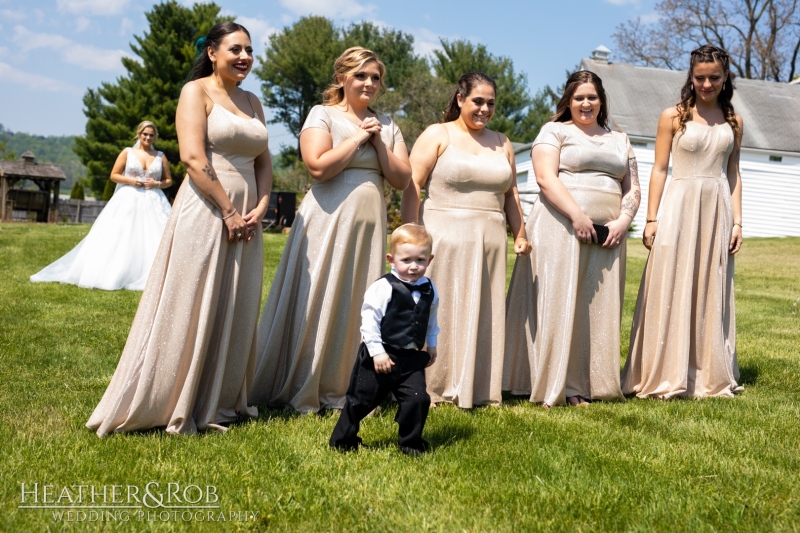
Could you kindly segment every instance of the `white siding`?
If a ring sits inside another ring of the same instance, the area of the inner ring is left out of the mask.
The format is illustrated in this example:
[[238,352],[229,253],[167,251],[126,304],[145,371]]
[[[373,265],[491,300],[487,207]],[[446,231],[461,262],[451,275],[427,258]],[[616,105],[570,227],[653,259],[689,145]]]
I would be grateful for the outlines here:
[[[800,236],[800,157],[782,155],[782,162],[770,162],[768,153],[743,149],[740,162],[743,191],[743,236],[748,237]],[[654,160],[654,153],[652,141],[646,147],[633,145],[637,159],[642,196],[640,207],[634,220],[635,229],[631,236],[640,237],[645,224],[647,209],[649,179]],[[517,171],[519,176],[522,172],[527,172],[527,182],[518,180],[521,201],[526,217],[537,198],[539,189],[536,183],[529,154],[517,154],[518,160]]]

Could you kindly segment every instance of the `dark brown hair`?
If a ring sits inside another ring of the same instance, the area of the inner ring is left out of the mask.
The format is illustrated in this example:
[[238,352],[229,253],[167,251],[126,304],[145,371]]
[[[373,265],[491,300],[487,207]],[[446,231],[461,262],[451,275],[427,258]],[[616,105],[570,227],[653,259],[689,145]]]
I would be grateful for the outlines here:
[[460,77],[455,91],[449,101],[447,108],[443,113],[443,117],[442,122],[450,122],[456,120],[460,115],[460,108],[458,105],[458,95],[461,95],[462,100],[466,99],[475,87],[485,84],[491,85],[496,93],[497,87],[493,78],[486,74],[481,72],[469,72],[464,74]]
[[195,44],[198,54],[186,82],[191,81],[211,75],[213,71],[213,64],[208,54],[208,47],[217,50],[226,35],[240,31],[245,33],[250,39],[250,33],[245,27],[237,23],[230,21],[224,21],[216,24],[211,28],[206,36],[199,38]]
[[557,122],[566,122],[572,120],[570,105],[571,100],[579,86],[585,83],[591,83],[594,87],[598,94],[601,104],[597,119],[598,124],[606,130],[610,130],[608,123],[608,113],[609,113],[607,96],[603,86],[601,78],[591,71],[582,70],[573,73],[568,77],[563,94],[557,105],[555,114],[551,117],[550,121]]
[[730,72],[730,59],[728,53],[723,49],[707,44],[691,52],[690,65],[687,75],[687,79],[681,90],[681,101],[676,107],[678,111],[680,120],[680,130],[685,131],[686,123],[692,119],[692,109],[696,102],[696,95],[692,80],[694,67],[699,63],[718,63],[727,77],[722,89],[718,96],[717,102],[724,114],[726,122],[738,133],[739,127],[731,101],[734,90],[734,73]]

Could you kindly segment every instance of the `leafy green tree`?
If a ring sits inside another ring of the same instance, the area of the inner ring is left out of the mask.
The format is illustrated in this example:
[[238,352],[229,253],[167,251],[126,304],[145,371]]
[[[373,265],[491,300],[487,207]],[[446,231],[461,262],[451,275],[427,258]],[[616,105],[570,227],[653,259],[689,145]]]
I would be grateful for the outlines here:
[[[414,40],[412,35],[388,28],[381,28],[370,22],[355,23],[345,28],[337,28],[332,21],[323,17],[312,16],[301,18],[292,25],[273,35],[255,73],[262,81],[263,101],[276,114],[271,123],[282,123],[298,139],[304,121],[313,106],[321,103],[321,94],[333,81],[333,62],[344,50],[352,46],[362,46],[375,51],[387,67],[387,74],[384,81],[391,92],[395,92],[410,78],[425,68],[425,61],[413,53]],[[376,105],[380,107],[383,96]]]
[[88,185],[98,194],[104,192],[113,163],[121,150],[134,142],[135,128],[142,120],[152,120],[160,131],[156,147],[167,155],[176,185],[181,181],[185,172],[180,162],[174,120],[179,94],[196,55],[194,44],[197,38],[205,35],[213,24],[226,18],[218,16],[220,9],[215,3],[196,4],[188,8],[173,0],[154,5],[145,15],[149,24],[149,31],[136,37],[130,48],[139,59],[126,57],[121,60],[128,74],[117,79],[116,83],[103,83],[98,89],[89,89],[84,98],[84,113],[87,118],[86,135],[76,139],[75,151],[87,169]]
[[317,16],[301,18],[291,26],[271,36],[266,51],[260,59],[260,66],[253,71],[262,81],[263,102],[274,111],[275,116],[270,122],[283,124],[298,139],[303,122],[313,106],[321,102],[321,93],[332,81],[333,61],[345,48],[338,31],[329,19]]
[[432,75],[426,61],[415,66],[413,74],[404,79],[399,86],[382,97],[376,104],[376,109],[380,112],[390,115],[402,131],[405,142],[410,149],[417,138],[428,125],[440,122],[444,110],[454,90],[454,84]]
[[[397,90],[411,77],[418,73],[420,67],[426,68],[426,61],[414,53],[414,39],[412,35],[388,28],[381,28],[370,22],[360,22],[352,25],[342,31],[344,48],[355,46],[362,46],[375,52],[385,65],[387,70],[384,82],[391,92]],[[330,68],[332,71],[332,60]]]
[[491,128],[508,136],[512,141],[529,142],[538,130],[537,124],[544,111],[535,106],[540,103],[528,94],[526,75],[515,72],[512,59],[502,56],[494,56],[481,44],[475,44],[465,40],[448,41],[441,38],[442,49],[434,51],[432,66],[437,76],[450,83],[453,89],[462,74],[472,71],[482,72],[494,78],[497,85],[497,98],[495,115],[491,123]]

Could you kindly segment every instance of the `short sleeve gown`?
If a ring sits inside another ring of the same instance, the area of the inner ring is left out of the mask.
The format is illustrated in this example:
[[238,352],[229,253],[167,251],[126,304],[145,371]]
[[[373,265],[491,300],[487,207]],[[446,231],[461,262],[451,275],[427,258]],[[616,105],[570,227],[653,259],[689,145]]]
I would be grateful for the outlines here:
[[[624,400],[620,386],[620,328],[625,271],[625,241],[615,248],[603,248],[600,243],[583,244],[577,238],[570,219],[561,213],[541,193],[528,218],[526,229],[534,250],[530,256],[517,258],[507,298],[506,356],[503,389],[519,395],[530,395],[530,401],[551,406],[566,404],[566,398],[575,396],[596,400]],[[625,133],[615,132],[590,138],[573,125],[552,121],[543,127],[533,145],[546,144],[560,149],[558,178],[585,214],[596,224],[604,224],[619,218],[621,203],[621,182],[628,170],[628,159],[634,155]]]
[[[387,217],[383,191],[384,181],[377,153],[369,141],[362,145],[343,171],[326,181],[316,182],[301,203],[270,290],[258,328],[258,362],[251,402],[258,405],[287,406],[299,412],[316,412],[324,408],[342,408],[360,340],[360,310],[367,287],[385,273],[385,256],[387,233]],[[350,142],[359,127],[333,106],[318,105],[311,109],[302,129],[319,128],[331,133],[333,147]],[[378,116],[383,126],[381,136],[388,149],[404,141],[398,128],[388,117]]]
[[[95,221],[87,235],[72,250],[31,277],[31,282],[56,282],[106,290],[143,290],[160,243],[171,209],[170,204],[161,189],[147,189],[126,184],[117,184],[114,194]],[[141,181],[148,178],[158,181],[162,178],[162,153],[158,152],[146,170],[131,149],[127,148],[127,157],[123,175]]]
[[502,401],[501,381],[503,364],[504,302],[508,241],[504,209],[505,194],[513,183],[512,169],[504,151],[500,148],[493,154],[474,155],[450,144],[438,159],[425,186],[426,195],[420,206],[420,221],[432,236],[434,259],[425,274],[436,282],[440,297],[438,320],[440,328],[436,362],[426,370],[427,387],[433,402],[450,402],[462,408],[470,408],[476,405],[499,405]]
[[[255,337],[263,275],[263,245],[260,237],[247,242],[229,242],[222,215],[200,192],[188,176],[180,187],[118,366],[104,395],[86,425],[102,436],[109,433],[164,427],[168,433],[192,433],[210,428],[224,430],[224,425],[241,415],[256,416],[257,410],[247,405],[247,398],[255,365]],[[258,199],[253,160],[267,148],[267,129],[257,118],[243,118],[215,104],[207,119],[206,155],[237,211],[245,213],[255,208]]]
[[672,176],[661,206],[657,233],[646,264],[638,295],[632,326],[629,355],[622,373],[623,392],[641,397],[667,399],[676,397],[732,396],[741,390],[735,345],[734,262],[728,251],[733,223],[731,196],[726,170],[734,142],[733,130],[727,123],[711,126],[689,121],[684,132],[677,132],[672,141]]

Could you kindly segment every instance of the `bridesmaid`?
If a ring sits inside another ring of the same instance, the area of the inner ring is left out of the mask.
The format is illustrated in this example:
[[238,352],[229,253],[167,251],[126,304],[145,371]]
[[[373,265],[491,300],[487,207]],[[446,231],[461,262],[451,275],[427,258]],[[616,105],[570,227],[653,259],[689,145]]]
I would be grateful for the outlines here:
[[[492,78],[483,73],[472,72],[462,75],[445,113],[443,123],[429,126],[415,143],[411,154],[412,182],[404,192],[402,204],[403,222],[422,223],[432,236],[436,263],[432,263],[429,272],[440,291],[438,362],[427,370],[428,391],[433,402],[451,402],[462,408],[501,403],[501,383],[503,364],[504,304],[507,246],[506,222],[510,225],[514,238],[514,251],[518,254],[530,254],[531,247],[526,239],[522,213],[517,192],[514,155],[511,143],[505,136],[486,127],[495,113],[496,85]],[[426,197],[420,206],[420,191],[426,189]]]
[[407,150],[400,130],[388,116],[377,115],[369,106],[384,90],[385,66],[374,52],[360,47],[346,49],[334,63],[335,81],[323,94],[323,104],[313,107],[301,131],[300,144],[303,160],[315,183],[300,206],[270,290],[258,328],[258,363],[251,402],[262,405],[285,405],[299,412],[316,412],[323,408],[343,408],[350,374],[360,342],[360,310],[367,287],[385,273],[385,253],[387,234],[387,218],[383,192],[385,181],[397,189],[405,189],[411,175]]
[[[742,192],[739,162],[744,123],[731,104],[734,89],[729,57],[725,51],[712,45],[704,45],[691,53],[689,72],[678,104],[663,111],[659,120],[653,169],[651,173],[646,224],[643,235],[643,243],[650,251],[640,287],[631,332],[630,353],[623,370],[622,387],[625,394],[664,399],[679,397],[732,396],[741,390],[735,345],[734,268],[733,256],[742,246]],[[672,176],[659,211],[669,166],[670,152],[673,159]]]
[[548,407],[556,405],[584,405],[593,400],[624,399],[620,387],[620,325],[625,273],[625,236],[641,200],[636,160],[626,133],[610,131],[608,124],[608,101],[600,78],[589,70],[570,74],[552,120],[543,126],[532,147],[532,157],[536,179],[541,191],[526,224],[536,252],[529,258],[517,258],[507,301],[506,358],[504,389],[516,394],[530,394],[530,400]]
[[167,433],[191,433],[207,429],[226,430],[226,425],[240,415],[257,416],[257,410],[246,403],[255,361],[255,332],[261,293],[263,257],[260,223],[266,211],[273,175],[263,111],[256,96],[237,87],[253,67],[253,51],[248,30],[232,21],[213,25],[206,38],[198,41],[199,56],[180,95],[176,113],[176,125],[181,157],[188,174],[180,187],[119,364],[104,395],[86,425],[102,436],[108,433],[166,427]]

